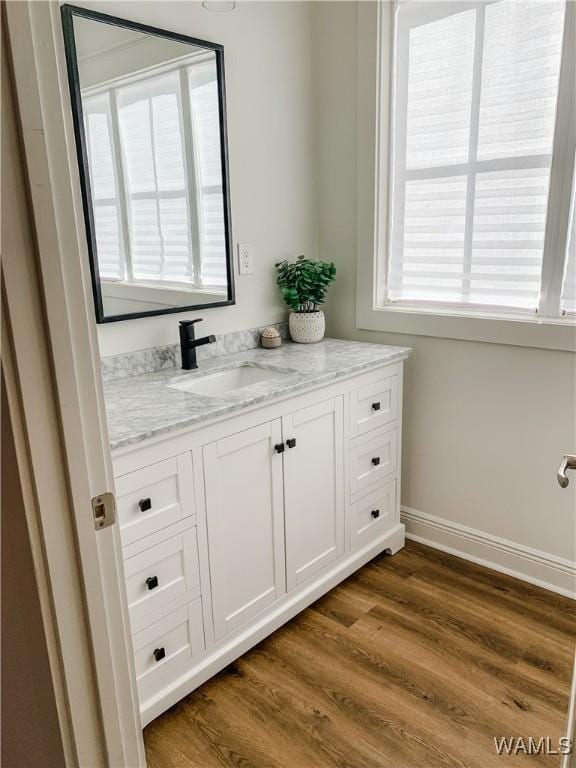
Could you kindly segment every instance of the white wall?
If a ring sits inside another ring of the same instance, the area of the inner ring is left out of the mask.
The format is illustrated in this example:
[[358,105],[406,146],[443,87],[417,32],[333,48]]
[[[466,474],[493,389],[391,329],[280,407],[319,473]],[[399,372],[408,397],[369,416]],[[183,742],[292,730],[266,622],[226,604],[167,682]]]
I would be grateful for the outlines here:
[[[571,353],[447,339],[358,331],[355,321],[357,165],[357,77],[357,5],[349,2],[327,2],[314,4],[316,92],[318,96],[317,135],[320,186],[319,195],[320,257],[335,260],[339,273],[327,307],[330,334],[338,337],[413,346],[414,351],[406,367],[405,388],[402,504],[457,525],[464,525],[559,558],[574,559],[576,539],[576,477],[568,490],[561,490],[554,477],[563,452],[576,452],[576,361]],[[372,40],[362,40],[361,46],[372,45]]]
[[98,331],[102,356],[178,342],[178,320],[196,316],[205,318],[200,333],[219,333],[255,327],[285,319],[286,311],[279,298],[274,281],[273,265],[277,260],[299,254],[316,255],[316,199],[314,186],[313,129],[311,59],[311,6],[300,2],[240,2],[232,13],[207,12],[199,2],[135,2],[120,0],[109,2],[87,2],[82,4],[102,12],[172,30],[224,45],[225,51],[233,242],[251,242],[254,249],[255,275],[236,277],[236,305],[191,313],[148,318],[100,325]]

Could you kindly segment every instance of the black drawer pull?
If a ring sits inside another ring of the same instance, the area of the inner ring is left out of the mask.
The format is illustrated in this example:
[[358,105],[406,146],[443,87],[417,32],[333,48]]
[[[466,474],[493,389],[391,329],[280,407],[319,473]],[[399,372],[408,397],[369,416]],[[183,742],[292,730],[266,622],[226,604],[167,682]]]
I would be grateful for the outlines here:
[[374,402],[371,406],[374,411],[379,411],[381,408],[381,403],[379,402]]
[[287,439],[286,443],[288,447],[289,448],[293,449],[296,445],[296,438],[289,438],[291,439]]
[[140,510],[142,512],[150,510],[152,506],[151,498],[145,498],[138,501],[138,506]]
[[156,662],[158,662],[165,658],[166,655],[164,646],[160,648],[158,648],[154,649],[153,654],[154,657]]
[[371,517],[375,519],[379,517],[380,515],[380,510],[378,509],[376,509],[371,511]]
[[152,576],[147,578],[146,578],[145,582],[147,586],[148,590],[152,590],[158,587],[158,577],[156,576]]
[[373,457],[371,460],[372,465],[377,466],[380,464],[380,457]]
[[279,443],[274,446],[275,451],[279,454],[284,452],[285,450],[285,445],[282,441],[282,443]]

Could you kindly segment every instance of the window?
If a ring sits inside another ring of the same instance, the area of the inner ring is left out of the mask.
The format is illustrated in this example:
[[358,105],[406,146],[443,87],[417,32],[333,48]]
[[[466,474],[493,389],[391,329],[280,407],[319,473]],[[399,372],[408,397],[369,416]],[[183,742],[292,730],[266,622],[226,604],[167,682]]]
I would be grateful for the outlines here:
[[[555,317],[576,311],[574,216],[569,247],[564,239],[559,250],[549,230],[561,230],[567,202],[551,205],[553,160],[560,134],[572,120],[570,100],[563,97],[574,85],[573,67],[562,65],[566,4],[557,0],[522,2],[515,0],[455,3],[402,0],[396,4],[392,151],[393,173],[388,250],[379,305],[460,309],[479,314],[543,315]],[[561,86],[561,72],[572,81]]]
[[135,283],[190,284],[197,288],[218,288],[226,285],[226,260],[219,136],[219,100],[213,60],[200,60],[195,63],[181,65],[160,73],[117,80],[112,85],[89,90],[83,94],[84,122],[91,180],[97,249],[101,280]]

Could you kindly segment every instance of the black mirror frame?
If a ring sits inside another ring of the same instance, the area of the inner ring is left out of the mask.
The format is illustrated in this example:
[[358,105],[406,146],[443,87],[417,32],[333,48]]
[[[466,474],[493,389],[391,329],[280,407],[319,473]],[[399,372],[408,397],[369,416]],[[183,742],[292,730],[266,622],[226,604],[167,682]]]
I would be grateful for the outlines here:
[[[224,49],[221,45],[123,19],[69,4],[61,5],[61,15],[75,138],[90,266],[91,278],[97,324],[159,315],[179,313],[226,306],[235,304],[235,297],[229,175],[224,62]],[[95,234],[95,230],[86,141],[84,130],[82,103],[73,24],[74,16],[95,20],[115,26],[120,26],[151,35],[206,48],[215,52],[219,95],[219,118],[222,172],[223,206],[226,247],[226,264],[228,291],[226,300],[209,303],[117,315],[104,315]]]

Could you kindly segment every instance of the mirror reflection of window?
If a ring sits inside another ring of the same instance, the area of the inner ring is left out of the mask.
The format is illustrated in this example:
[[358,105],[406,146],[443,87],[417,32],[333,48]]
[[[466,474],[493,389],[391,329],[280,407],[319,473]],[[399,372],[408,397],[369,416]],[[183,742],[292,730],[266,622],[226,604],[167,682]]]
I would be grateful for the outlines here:
[[169,285],[188,284],[200,290],[226,287],[226,262],[220,146],[218,94],[215,59],[213,53],[199,53],[167,68],[162,66],[83,91],[83,101],[100,275],[103,280]]

